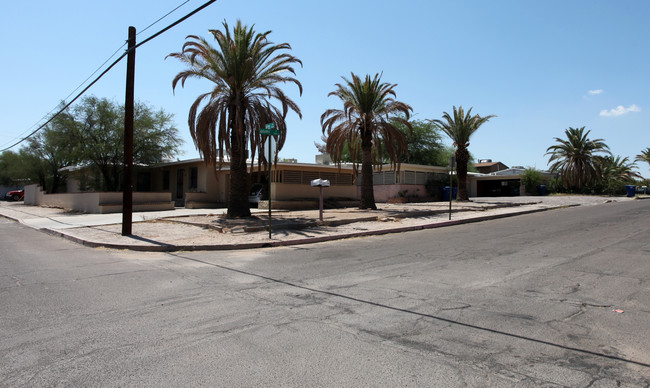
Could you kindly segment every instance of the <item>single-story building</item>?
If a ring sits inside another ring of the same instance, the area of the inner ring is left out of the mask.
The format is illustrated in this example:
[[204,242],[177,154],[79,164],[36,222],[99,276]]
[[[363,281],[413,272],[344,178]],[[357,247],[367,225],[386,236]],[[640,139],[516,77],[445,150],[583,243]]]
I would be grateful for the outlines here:
[[[190,208],[218,208],[227,206],[230,189],[230,172],[227,162],[219,168],[206,164],[200,159],[167,162],[149,166],[138,166],[134,174],[134,200],[140,209],[156,210],[184,206]],[[355,178],[352,166],[347,164],[339,165],[328,164],[329,159],[321,157],[318,163],[281,162],[273,166],[271,173],[271,201],[273,208],[312,208],[317,206],[320,190],[310,184],[313,179],[325,179],[330,181],[330,186],[323,190],[325,198],[333,206],[356,206],[360,197],[361,175]],[[388,202],[393,198],[405,198],[410,201],[434,200],[439,188],[449,185],[449,171],[447,167],[402,164],[397,171],[387,164],[374,171],[373,176],[376,203]],[[68,177],[68,192],[57,196],[36,191],[25,198],[27,202],[40,201],[32,204],[48,204],[88,212],[121,212],[121,197],[115,193],[84,197],[80,189],[80,177],[84,173],[82,169]],[[511,168],[497,163],[498,168],[507,167],[491,173],[468,173],[467,188],[469,196],[511,196],[524,194],[521,179],[525,170],[521,167]],[[249,164],[251,185],[258,182],[266,185],[268,173],[264,167],[259,171],[258,166]],[[268,206],[268,201],[261,201],[260,206]],[[269,193],[264,192],[264,199],[269,199]],[[84,203],[78,206],[74,203]]]

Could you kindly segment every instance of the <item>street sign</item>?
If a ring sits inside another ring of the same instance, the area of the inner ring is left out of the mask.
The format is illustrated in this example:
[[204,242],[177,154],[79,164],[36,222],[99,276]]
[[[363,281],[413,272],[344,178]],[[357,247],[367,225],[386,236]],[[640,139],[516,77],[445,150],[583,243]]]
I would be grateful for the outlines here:
[[263,135],[270,135],[275,136],[279,135],[279,130],[275,129],[268,129],[262,128],[264,129],[260,129],[260,134]]
[[269,123],[265,125],[265,128],[260,129],[260,134],[263,135],[267,135],[278,136],[279,134],[279,129],[275,129],[275,124],[273,123]]
[[[268,162],[267,164],[268,168],[268,179],[267,181],[269,198],[268,203],[269,235],[269,239],[273,238],[272,237],[272,207],[271,176],[271,172],[272,158],[273,154],[277,154],[277,147],[275,142],[275,138],[269,137],[268,148],[264,151]],[[279,136],[279,130],[275,128],[275,123],[266,123],[265,128],[261,128],[259,131],[261,135]]]

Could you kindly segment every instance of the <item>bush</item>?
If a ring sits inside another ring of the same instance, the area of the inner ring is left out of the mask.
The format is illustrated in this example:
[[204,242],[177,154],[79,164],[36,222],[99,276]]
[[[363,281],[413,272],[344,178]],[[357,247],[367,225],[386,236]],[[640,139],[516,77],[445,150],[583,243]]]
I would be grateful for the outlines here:
[[522,178],[522,183],[525,187],[525,191],[529,194],[533,194],[533,195],[537,193],[537,186],[542,183],[542,176],[541,172],[531,167],[527,167]]

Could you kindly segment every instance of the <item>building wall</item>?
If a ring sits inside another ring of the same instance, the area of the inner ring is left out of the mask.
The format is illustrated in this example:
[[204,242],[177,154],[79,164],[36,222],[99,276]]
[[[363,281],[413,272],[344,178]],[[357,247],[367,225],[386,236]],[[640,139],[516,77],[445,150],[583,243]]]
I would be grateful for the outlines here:
[[[309,184],[294,184],[272,183],[271,192],[272,196],[272,200],[286,201],[300,199],[318,199],[320,191],[318,187],[313,187]],[[356,186],[352,185],[347,185],[345,186],[332,186],[323,188],[323,194],[324,198],[335,198],[356,199]]]
[[[374,195],[375,201],[381,203],[388,202],[389,199],[403,196],[408,197],[427,197],[431,196],[427,192],[425,185],[399,184],[394,184],[390,185],[374,185]],[[358,190],[358,195],[361,195],[359,185]],[[400,195],[401,191],[404,195]]]
[[[46,194],[39,185],[29,185],[25,187],[25,199],[24,203],[28,205],[52,207],[94,214],[113,213],[122,211],[122,205],[123,193],[119,192],[84,192],[68,193]],[[173,204],[169,192],[133,192],[133,211],[173,210]]]

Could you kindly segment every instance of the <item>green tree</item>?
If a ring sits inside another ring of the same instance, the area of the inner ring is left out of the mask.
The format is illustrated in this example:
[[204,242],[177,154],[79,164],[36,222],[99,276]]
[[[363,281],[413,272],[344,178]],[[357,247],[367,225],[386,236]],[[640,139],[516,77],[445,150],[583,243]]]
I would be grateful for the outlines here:
[[[196,146],[207,164],[221,166],[226,160],[224,150],[230,157],[230,194],[227,217],[249,217],[251,213],[248,201],[248,180],[246,143],[250,145],[252,161],[257,151],[262,156],[263,141],[259,129],[272,122],[280,133],[277,145],[279,152],[284,144],[287,131],[285,119],[289,109],[301,116],[299,107],[277,86],[287,82],[296,84],[302,95],[302,85],[294,76],[293,64],[303,64],[299,59],[280,51],[292,49],[288,43],[274,44],[267,39],[271,31],[258,33],[238,21],[231,34],[227,22],[223,23],[224,31],[210,30],[218,46],[213,46],[205,39],[193,35],[189,36],[181,52],[169,54],[186,64],[188,68],[175,76],[172,82],[173,90],[180,80],[182,87],[186,80],[192,78],[206,79],[214,83],[213,89],[197,98],[190,108],[188,121],[190,132]],[[281,109],[271,104],[273,99],[280,103]]]
[[650,164],[650,148],[646,148],[645,150],[642,150],[640,154],[636,156],[635,161],[644,162]]
[[[394,121],[393,125],[407,137],[407,153],[400,154],[400,163],[407,163],[423,165],[446,166],[449,162],[449,156],[453,155],[453,149],[444,145],[441,140],[441,136],[437,127],[430,122],[422,120],[410,120],[412,131],[400,121]],[[353,163],[347,143],[341,153],[341,162]],[[319,152],[323,153],[327,152],[326,148],[327,136],[322,134],[321,140],[323,143],[313,142]],[[382,156],[382,162],[387,163],[391,160],[385,152]],[[360,163],[361,159],[356,161]]]
[[19,153],[8,150],[1,153],[0,156],[0,185],[5,185],[9,186],[12,185],[23,184],[27,178],[29,178],[23,161]]
[[461,105],[458,109],[458,111],[454,105],[453,110],[453,117],[446,112],[443,112],[443,120],[436,119],[432,120],[453,142],[454,147],[456,147],[455,155],[458,180],[458,193],[457,198],[460,202],[469,200],[467,193],[466,185],[468,165],[470,158],[470,154],[468,150],[470,137],[486,122],[490,119],[497,116],[491,115],[482,117],[477,114],[473,116],[471,114],[472,107],[465,113]]
[[600,159],[600,164],[599,168],[600,172],[600,179],[595,185],[596,191],[612,195],[625,193],[625,185],[633,183],[637,179],[642,179],[641,175],[635,171],[636,166],[634,162],[630,162],[628,157],[621,158],[620,156],[606,156]]
[[[76,155],[81,164],[90,166],[101,175],[101,187],[95,188],[110,191],[120,190],[123,176],[124,146],[124,107],[105,98],[85,97],[80,104],[73,107],[72,112],[75,121],[69,125],[75,129],[76,141],[74,145]],[[135,102],[134,113],[134,141],[133,160],[134,164],[150,164],[173,158],[177,154],[182,141],[178,136],[178,131],[174,125],[172,114],[165,113],[162,109],[156,110],[140,102]]]
[[[407,145],[408,153],[401,154],[399,162],[423,165],[442,166],[447,165],[449,160],[446,156],[445,149],[438,127],[433,123],[423,120],[410,120],[410,128],[400,121],[394,121],[394,126],[400,130],[407,138]],[[383,159],[385,160],[389,159],[387,155]]]
[[360,209],[376,209],[373,182],[373,166],[384,164],[383,156],[387,156],[394,168],[399,168],[401,154],[407,153],[407,136],[396,127],[394,123],[399,122],[411,130],[411,125],[408,121],[409,114],[412,109],[409,105],[394,99],[396,84],[381,83],[381,74],[376,74],[373,79],[367,74],[364,81],[353,73],[351,81],[343,77],[344,84],[336,84],[336,89],[327,96],[337,96],[343,104],[343,109],[328,109],[321,117],[321,124],[323,133],[327,132],[326,149],[334,161],[340,164],[342,159],[342,153],[347,145],[356,175],[358,168],[358,160],[361,160],[361,172],[362,176]]
[[61,190],[67,179],[67,172],[62,170],[77,163],[78,157],[75,151],[75,143],[77,139],[75,133],[75,121],[69,111],[65,111],[55,117],[45,128],[29,139],[27,145],[19,151],[20,166],[13,170],[32,182],[37,182],[47,193],[55,193]]
[[542,180],[542,173],[538,170],[532,167],[527,167],[523,175],[522,179],[522,183],[525,187],[525,191],[529,194],[536,194],[537,186],[541,184]]
[[563,186],[568,189],[573,188],[580,191],[591,183],[598,181],[600,177],[600,168],[603,155],[610,155],[609,148],[605,143],[603,139],[596,139],[592,140],[588,138],[590,131],[585,131],[585,127],[577,128],[570,127],[565,131],[566,139],[555,138],[556,144],[547,148],[546,155],[550,155],[549,163],[553,163],[550,168],[552,172],[556,172],[560,174]]

